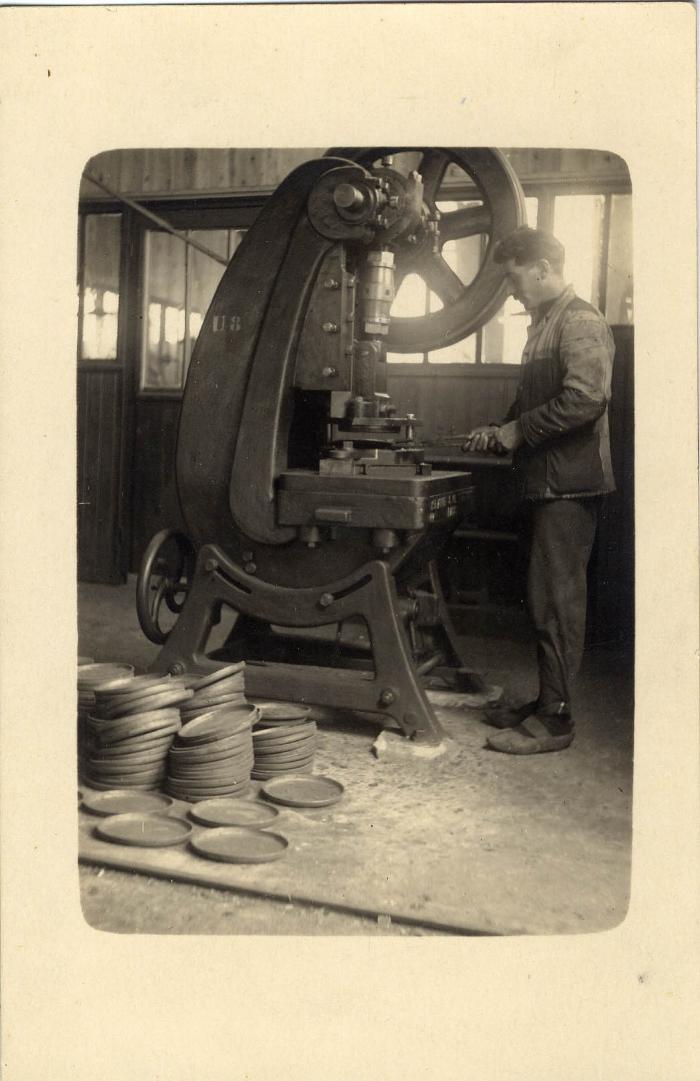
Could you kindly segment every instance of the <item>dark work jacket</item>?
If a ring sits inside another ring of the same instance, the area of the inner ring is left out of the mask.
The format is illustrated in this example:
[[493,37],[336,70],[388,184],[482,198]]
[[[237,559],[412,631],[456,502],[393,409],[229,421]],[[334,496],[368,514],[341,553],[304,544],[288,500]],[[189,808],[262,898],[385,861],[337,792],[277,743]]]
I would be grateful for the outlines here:
[[506,420],[520,419],[525,442],[515,453],[514,460],[522,495],[530,500],[599,495],[615,489],[610,456],[608,417],[614,350],[612,334],[603,316],[596,308],[576,296],[569,285],[563,294],[544,310],[534,313],[522,359],[522,373],[516,399]]

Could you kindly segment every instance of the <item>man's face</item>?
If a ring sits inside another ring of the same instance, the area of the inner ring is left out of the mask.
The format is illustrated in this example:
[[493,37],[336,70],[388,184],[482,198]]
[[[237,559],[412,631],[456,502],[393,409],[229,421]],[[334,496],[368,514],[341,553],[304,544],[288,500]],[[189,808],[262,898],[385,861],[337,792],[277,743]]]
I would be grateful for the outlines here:
[[509,292],[513,297],[523,305],[526,310],[530,311],[537,307],[544,299],[543,278],[543,269],[540,262],[519,265],[511,258],[504,265],[505,277]]

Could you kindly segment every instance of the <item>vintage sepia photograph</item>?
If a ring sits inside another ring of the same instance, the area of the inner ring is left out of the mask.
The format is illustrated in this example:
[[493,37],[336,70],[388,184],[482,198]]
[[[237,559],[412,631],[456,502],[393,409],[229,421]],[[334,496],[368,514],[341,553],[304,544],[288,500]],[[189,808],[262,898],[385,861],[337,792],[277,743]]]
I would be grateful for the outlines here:
[[691,4],[577,3],[350,2],[6,6],[0,85],[0,364],[0,596],[2,1072],[7,1081],[684,1081],[698,1078],[700,746],[697,301],[696,14]]
[[93,928],[136,933],[423,935],[577,934],[615,928],[627,914],[632,837],[634,601],[633,194],[628,165],[614,151],[520,147],[112,150],[89,159],[80,180],[77,443],[78,479],[80,884],[83,914]]

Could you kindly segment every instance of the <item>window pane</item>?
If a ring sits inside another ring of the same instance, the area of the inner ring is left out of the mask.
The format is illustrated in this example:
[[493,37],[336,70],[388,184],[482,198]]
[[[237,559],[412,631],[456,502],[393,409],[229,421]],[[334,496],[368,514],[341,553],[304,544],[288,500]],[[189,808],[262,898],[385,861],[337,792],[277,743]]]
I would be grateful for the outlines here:
[[416,273],[410,273],[403,279],[392,304],[390,312],[390,317],[414,317],[423,316],[427,310],[427,290],[426,283]]
[[[146,233],[144,274],[145,290],[145,326],[142,347],[142,389],[180,390],[183,386],[193,347],[216,289],[227,265],[171,235],[153,230]],[[212,230],[189,230],[186,235],[228,261],[238,246],[246,230],[224,229]]]
[[83,275],[82,324],[80,330],[80,360],[117,360],[117,335],[118,325],[121,216],[117,214],[90,214],[85,217],[83,244]]
[[612,195],[611,210],[605,312],[607,320],[612,324],[630,324],[634,323],[633,298],[632,202],[632,195]]
[[485,326],[482,339],[482,362],[489,363],[520,364],[527,336],[527,329],[530,323],[530,316],[519,302],[509,296],[498,314]]
[[240,244],[245,234],[246,230],[242,229],[232,229],[227,232],[229,237],[228,244],[228,258],[230,259]]
[[[403,317],[410,318],[423,316],[427,310],[427,285],[417,274],[409,274],[404,278],[394,299],[390,313],[391,317]],[[395,353],[389,352],[386,359],[390,363],[404,363],[419,364],[424,362],[424,353]]]
[[185,274],[186,246],[183,241],[167,233],[148,230],[145,237],[144,294],[144,336],[142,350],[142,373],[141,384],[143,389],[180,389],[183,379],[185,346]]
[[[493,363],[520,364],[527,335],[527,328],[531,319],[520,303],[509,296],[503,307],[484,327],[482,338],[482,355],[481,359],[483,363]],[[533,228],[537,226],[539,198],[529,197],[525,199],[526,221]]]
[[553,232],[565,247],[565,279],[572,284],[577,294],[583,299],[596,305],[600,304],[599,291],[599,273],[601,258],[603,217],[605,196],[598,195],[585,195],[558,196],[555,200]]
[[[192,348],[216,289],[226,268],[227,267],[194,248],[189,247],[188,254],[188,339],[185,364],[189,366]],[[191,230],[187,235],[223,257],[228,258],[230,242],[229,230]],[[231,231],[234,236],[234,251],[240,241],[243,231]]]
[[387,352],[387,362],[392,363],[404,363],[419,364],[423,363],[425,356],[423,353],[399,353]]
[[526,214],[525,224],[533,228],[537,228],[539,207],[539,197],[526,197],[524,201]]
[[434,350],[428,353],[428,359],[430,363],[444,364],[445,363],[476,363],[476,335],[470,335],[470,336],[450,346],[438,350]]

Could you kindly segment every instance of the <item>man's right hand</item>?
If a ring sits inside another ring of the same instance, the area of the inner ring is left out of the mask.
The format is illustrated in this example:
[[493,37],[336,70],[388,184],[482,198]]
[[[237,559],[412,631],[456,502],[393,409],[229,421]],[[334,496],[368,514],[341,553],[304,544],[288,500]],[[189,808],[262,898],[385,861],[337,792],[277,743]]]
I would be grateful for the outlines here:
[[497,425],[492,424],[478,427],[470,431],[461,447],[461,451],[475,452],[492,450],[496,449],[496,433],[498,429]]

